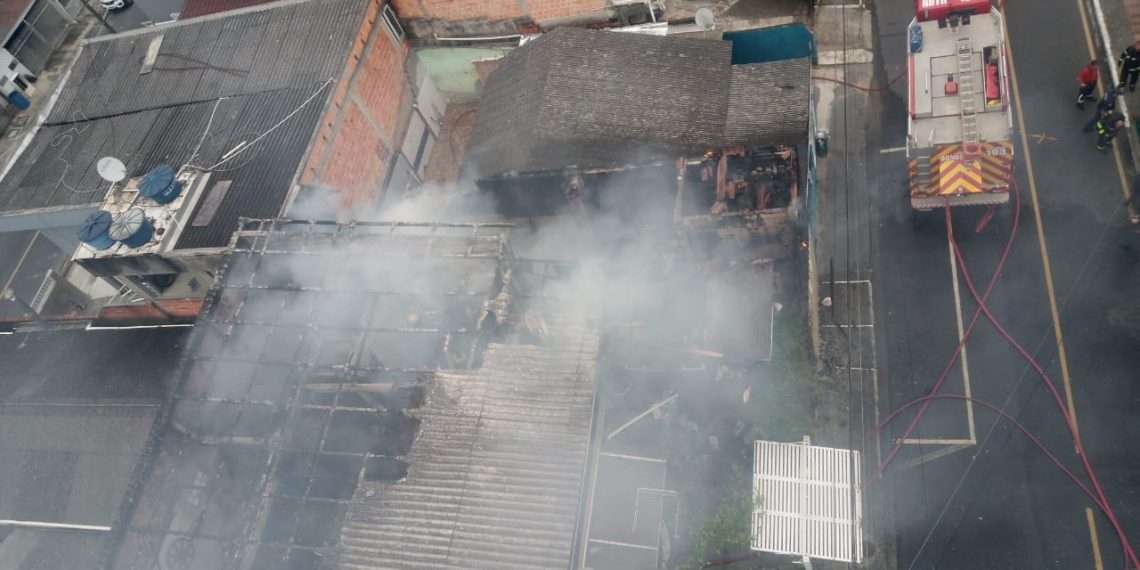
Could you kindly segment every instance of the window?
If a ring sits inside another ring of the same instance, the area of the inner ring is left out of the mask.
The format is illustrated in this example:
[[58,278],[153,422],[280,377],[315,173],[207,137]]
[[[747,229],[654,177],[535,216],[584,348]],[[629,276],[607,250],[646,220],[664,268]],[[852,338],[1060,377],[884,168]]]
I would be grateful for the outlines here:
[[390,4],[385,4],[383,11],[383,17],[386,25],[389,31],[397,42],[401,41],[405,38],[405,33],[400,23],[398,18]]

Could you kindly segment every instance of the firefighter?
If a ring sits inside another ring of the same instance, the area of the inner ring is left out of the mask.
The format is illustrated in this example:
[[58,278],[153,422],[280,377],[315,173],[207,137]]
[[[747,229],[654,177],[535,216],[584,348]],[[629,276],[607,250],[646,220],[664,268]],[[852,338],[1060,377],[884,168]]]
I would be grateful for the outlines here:
[[1082,132],[1089,132],[1093,130],[1100,119],[1107,116],[1116,110],[1116,106],[1118,97],[1123,94],[1123,87],[1119,86],[1107,90],[1103,98],[1097,102],[1093,116],[1090,120],[1084,127]]
[[1094,93],[1099,77],[1098,61],[1094,59],[1087,66],[1083,68],[1077,77],[1079,89],[1076,106],[1083,111],[1085,102],[1090,101],[1096,101],[1096,97]]
[[1122,51],[1118,62],[1120,67],[1120,87],[1124,87],[1126,83],[1130,92],[1135,92],[1137,83],[1140,78],[1140,39],[1133,44],[1129,46]]
[[1123,115],[1118,112],[1114,111],[1099,120],[1096,125],[1098,137],[1097,146],[1098,150],[1105,151],[1107,147],[1114,139],[1123,126],[1125,121]]

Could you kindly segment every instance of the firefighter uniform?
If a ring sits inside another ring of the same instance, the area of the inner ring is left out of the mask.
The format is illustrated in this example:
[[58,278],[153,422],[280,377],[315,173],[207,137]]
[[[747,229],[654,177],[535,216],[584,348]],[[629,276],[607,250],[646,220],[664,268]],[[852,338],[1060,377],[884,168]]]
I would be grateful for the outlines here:
[[1134,44],[1124,49],[1121,53],[1118,61],[1120,68],[1120,81],[1122,88],[1126,82],[1130,91],[1135,91],[1137,83],[1140,78],[1140,49]]
[[1104,151],[1117,135],[1124,124],[1124,116],[1118,112],[1113,112],[1107,116],[1103,117],[1097,122],[1096,127],[1098,138],[1097,146],[1098,150]]
[[1093,130],[1100,119],[1113,113],[1116,109],[1116,102],[1122,91],[1120,87],[1113,87],[1105,92],[1105,94],[1097,104],[1093,116],[1083,129],[1084,132],[1089,132]]

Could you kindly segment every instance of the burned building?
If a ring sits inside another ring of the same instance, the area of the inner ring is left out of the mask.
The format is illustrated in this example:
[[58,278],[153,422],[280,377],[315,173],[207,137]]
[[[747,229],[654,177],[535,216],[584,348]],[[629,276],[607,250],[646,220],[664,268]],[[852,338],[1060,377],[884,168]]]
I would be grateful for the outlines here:
[[466,169],[486,191],[498,197],[508,216],[548,215],[566,203],[623,202],[595,196],[609,184],[605,179],[630,170],[659,171],[649,179],[623,185],[623,193],[638,192],[628,208],[653,202],[669,204],[672,217],[685,230],[699,232],[726,221],[701,219],[704,214],[739,218],[738,226],[754,229],[764,223],[764,235],[788,248],[795,241],[791,231],[799,219],[814,148],[809,143],[810,57],[751,63],[734,63],[733,42],[560,27],[529,42],[506,56],[488,80],[466,159]]
[[776,278],[772,263],[795,257],[808,223],[814,152],[810,139],[810,56],[765,61],[727,41],[622,33],[613,31],[560,28],[529,41],[505,57],[488,79],[465,161],[466,170],[509,218],[570,214],[579,218],[636,219],[639,226],[672,226],[672,232],[661,237],[678,242],[678,258],[699,266],[703,272],[709,346],[749,361],[770,357],[772,298]]
[[264,569],[505,567],[528,568],[567,567],[574,557],[594,413],[595,364],[599,342],[588,305],[577,302],[559,284],[566,272],[549,263],[514,258],[509,226],[498,224],[321,223],[278,221],[245,221],[224,261],[224,275],[196,329],[177,383],[152,434],[149,455],[140,464],[108,554],[108,568]]

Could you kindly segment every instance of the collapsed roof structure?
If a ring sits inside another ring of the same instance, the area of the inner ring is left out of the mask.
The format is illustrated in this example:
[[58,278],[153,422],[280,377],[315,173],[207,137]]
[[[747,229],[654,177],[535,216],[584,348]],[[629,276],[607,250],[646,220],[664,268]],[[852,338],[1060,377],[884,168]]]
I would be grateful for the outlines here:
[[349,224],[246,220],[237,233],[224,276],[196,330],[179,382],[153,432],[151,450],[132,483],[133,493],[118,522],[108,567],[253,568],[343,568],[567,567],[573,557],[594,407],[595,365],[599,342],[587,307],[559,293],[556,267],[512,258],[508,226],[493,224]]

